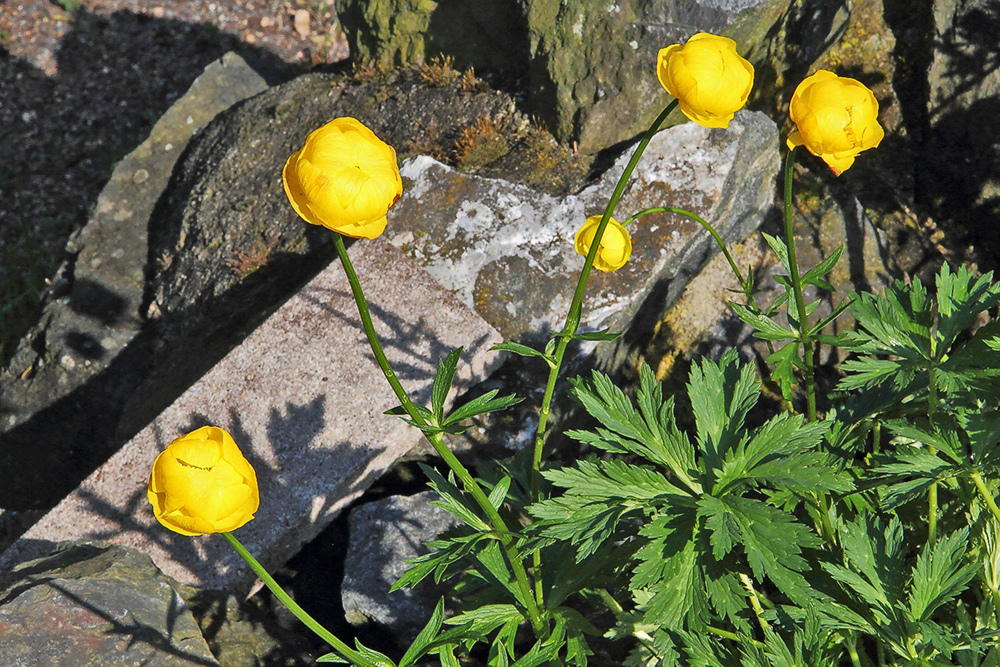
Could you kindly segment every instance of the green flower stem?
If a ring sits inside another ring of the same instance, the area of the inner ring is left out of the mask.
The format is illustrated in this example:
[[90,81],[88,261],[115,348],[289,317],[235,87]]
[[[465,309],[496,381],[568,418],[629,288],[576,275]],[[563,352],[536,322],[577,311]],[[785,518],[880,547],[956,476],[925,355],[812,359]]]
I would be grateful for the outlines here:
[[1000,507],[998,507],[996,502],[986,485],[980,473],[976,471],[969,475],[990,511],[997,520],[1000,521]]
[[359,652],[351,648],[325,628],[306,612],[282,589],[268,572],[238,540],[235,536],[228,532],[221,533],[238,554],[244,559],[254,572],[274,595],[301,621],[318,636],[329,644],[338,653],[353,664],[365,667],[381,667],[379,664],[369,659]]
[[[620,223],[625,226],[647,214],[664,212],[682,215],[696,222],[709,232],[720,248],[737,278],[744,293],[748,293],[748,284],[735,262],[722,238],[712,225],[696,214],[684,209],[673,207],[652,207],[639,211]],[[761,312],[753,302],[751,306],[755,313]]]
[[[545,430],[551,411],[551,403],[567,346],[580,325],[583,295],[607,225],[641,156],[653,137],[679,102],[675,99],[667,105],[648,128],[626,166],[615,187],[599,224],[582,268],[570,307],[554,353],[540,409],[538,425],[536,429],[531,472],[531,501],[536,502],[540,499],[541,483],[541,465]],[[540,551],[536,550],[532,553],[535,572],[535,591],[536,601],[539,606],[544,606]]]
[[[500,542],[515,578],[516,585],[525,601],[527,613],[535,634],[542,640],[548,637],[548,626],[544,621],[532,593],[526,570],[518,555],[508,527],[481,487],[471,474],[450,450],[439,433],[425,435],[438,454],[461,481],[465,490],[471,495],[486,515]],[[400,403],[411,419],[418,425],[425,426],[426,422],[417,410],[408,394],[402,386],[386,357],[373,325],[368,307],[361,286],[346,249],[342,236],[334,231],[335,246],[349,282],[369,344],[379,366]]]
[[793,294],[799,321],[799,331],[805,367],[804,379],[807,401],[806,417],[808,421],[815,421],[817,416],[813,352],[814,346],[810,336],[808,321],[799,268],[797,261],[793,225],[792,190],[795,147],[791,148],[786,155],[784,185],[784,219],[790,278],[793,288]]
[[[928,372],[928,404],[927,413],[929,419],[933,424],[938,404],[938,394],[936,378],[936,340],[935,333],[932,327],[929,333],[929,342],[932,360]],[[938,511],[938,485],[936,481],[928,487],[928,546],[933,546],[936,542]],[[936,447],[928,447],[929,452],[933,454],[937,453]]]
[[744,573],[740,573],[739,577],[749,595],[751,606],[754,612],[761,630],[765,632],[771,628],[764,617],[765,611],[761,604],[755,589],[752,579]]
[[538,426],[536,430],[532,472],[532,501],[539,500],[540,485],[540,469],[545,428],[550,412],[551,401],[566,349],[572,337],[578,330],[581,317],[583,295],[606,227],[642,154],[667,117],[678,105],[676,98],[661,112],[646,131],[626,166],[615,187],[603,214],[581,271],[564,326],[559,335],[559,341],[553,356],[554,363],[550,364],[550,371],[541,406]]
[[[713,226],[701,217],[694,213],[681,208],[671,207],[652,207],[637,212],[621,223],[624,226],[646,214],[659,212],[674,213],[687,217],[696,222],[709,232],[720,248],[735,275],[746,298],[747,307],[756,315],[761,315],[762,313],[753,296],[753,288],[750,282],[749,277],[745,279],[722,238]],[[767,339],[766,344],[770,353],[774,352],[773,342]]]

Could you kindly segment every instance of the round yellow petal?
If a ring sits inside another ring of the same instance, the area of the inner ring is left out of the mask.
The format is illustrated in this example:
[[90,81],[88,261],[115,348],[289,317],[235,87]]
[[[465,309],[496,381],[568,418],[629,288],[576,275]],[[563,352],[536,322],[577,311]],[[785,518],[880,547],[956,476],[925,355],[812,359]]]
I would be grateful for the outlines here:
[[368,128],[354,118],[345,117],[336,119],[312,132],[307,138],[303,147],[287,159],[282,175],[285,192],[292,207],[306,222],[327,227],[341,234],[352,237],[375,238],[384,231],[387,221],[386,214],[403,192],[394,149],[383,142]]
[[154,515],[162,525],[185,536],[230,531],[243,525],[251,519],[259,506],[259,491],[255,472],[230,435],[221,428],[207,426],[176,439],[154,461],[147,489],[147,497],[153,508]]
[[657,76],[662,86],[678,100],[681,111],[691,120],[706,127],[726,128],[736,112],[745,105],[753,84],[754,70],[751,64],[737,53],[735,42],[731,39],[706,33],[698,33],[690,38],[685,45],[672,45],[659,51],[657,61]]
[[878,146],[885,134],[877,119],[878,105],[873,93],[858,81],[822,69],[801,82],[794,92],[789,105],[789,115],[796,128],[789,136],[786,142],[789,147],[804,146],[813,154],[824,160],[837,176],[851,166],[859,152]]
[[[612,272],[624,266],[630,257],[632,248],[630,236],[625,228],[613,218],[610,218],[602,236],[600,245],[595,258],[593,267],[603,272]],[[584,257],[588,255],[601,220],[601,215],[589,216],[584,224],[579,228],[575,236],[574,245],[576,252]]]

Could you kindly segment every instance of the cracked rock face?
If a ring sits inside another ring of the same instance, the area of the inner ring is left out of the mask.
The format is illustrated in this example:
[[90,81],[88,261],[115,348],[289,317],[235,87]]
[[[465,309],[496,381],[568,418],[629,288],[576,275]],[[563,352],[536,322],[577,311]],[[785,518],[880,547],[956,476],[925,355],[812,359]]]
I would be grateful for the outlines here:
[[49,556],[26,563],[0,578],[0,631],[4,639],[0,644],[0,663],[7,665],[78,665],[82,667],[123,667],[141,664],[153,664],[164,667],[200,665],[207,667],[218,665],[186,604],[166,576],[161,573],[147,556],[135,550],[99,542],[69,542],[61,545]]

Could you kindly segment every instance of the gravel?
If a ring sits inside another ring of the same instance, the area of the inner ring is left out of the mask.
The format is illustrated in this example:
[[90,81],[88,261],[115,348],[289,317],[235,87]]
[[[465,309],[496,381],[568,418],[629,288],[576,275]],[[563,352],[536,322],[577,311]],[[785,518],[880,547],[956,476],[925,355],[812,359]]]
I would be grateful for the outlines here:
[[52,0],[9,1],[0,3],[0,366],[33,319],[45,285],[65,258],[66,240],[84,224],[115,163],[143,141],[154,123],[208,65],[228,51],[236,51],[273,85],[311,68],[345,61],[349,49],[330,0],[216,0],[210,3],[191,0]]

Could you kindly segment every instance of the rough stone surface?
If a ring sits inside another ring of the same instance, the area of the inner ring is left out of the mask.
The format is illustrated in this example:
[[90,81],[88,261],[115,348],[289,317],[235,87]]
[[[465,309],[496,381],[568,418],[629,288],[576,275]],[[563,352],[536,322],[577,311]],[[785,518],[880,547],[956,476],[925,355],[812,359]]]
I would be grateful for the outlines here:
[[344,611],[349,621],[375,620],[401,636],[403,643],[410,641],[425,624],[442,592],[434,589],[429,578],[414,588],[405,588],[389,593],[391,587],[408,568],[406,560],[428,553],[424,543],[437,538],[444,531],[461,523],[456,517],[429,503],[439,497],[431,490],[411,496],[392,496],[362,505],[352,510],[350,516],[350,544],[345,562],[345,574],[341,589]]
[[[0,380],[0,463],[10,483],[0,493],[0,508],[39,506],[30,497],[32,493],[68,493],[77,480],[53,471],[64,471],[69,463],[92,469],[111,453],[106,444],[108,430],[114,431],[113,418],[97,423],[94,414],[114,415],[132,391],[140,365],[122,353],[140,332],[144,315],[142,305],[149,248],[147,232],[153,208],[178,159],[193,136],[223,110],[268,86],[239,56],[231,53],[206,68],[184,97],[156,123],[149,138],[119,163],[99,199],[89,224],[70,240],[68,249],[73,258],[58,275],[38,325],[22,341]],[[38,448],[38,442],[59,439],[63,444],[56,449]],[[103,383],[103,391],[86,391],[90,383]],[[48,477],[42,481],[36,471],[45,470]],[[75,432],[86,434],[78,438],[64,437]]]
[[[430,274],[476,310],[508,339],[536,341],[563,324],[584,259],[573,250],[573,235],[587,216],[601,213],[631,153],[622,156],[598,181],[574,195],[555,197],[503,181],[461,174],[426,156],[407,161],[401,169],[408,186],[397,205],[387,237],[426,267]],[[668,129],[653,137],[618,205],[617,220],[651,206],[681,207],[711,221],[726,241],[740,240],[758,226],[768,208],[778,161],[776,128],[761,114],[740,112],[727,130],[712,130],[690,123]],[[675,214],[653,213],[632,226],[633,252],[628,265],[613,273],[592,272],[582,324],[589,329],[629,327],[644,306],[659,316],[679,294],[683,286],[718,249],[698,223]]]
[[[14,414],[15,427],[5,420],[0,439],[0,464],[7,473],[0,491],[0,509],[30,510],[49,509],[144,426],[334,257],[329,231],[306,224],[289,207],[280,183],[281,166],[309,132],[334,117],[348,115],[361,119],[404,155],[422,151],[449,155],[465,129],[486,118],[507,128],[508,152],[493,157],[495,164],[475,163],[487,173],[494,168],[532,185],[569,189],[588,172],[590,162],[552,144],[550,137],[531,129],[509,96],[485,89],[480,81],[468,91],[457,82],[445,87],[426,86],[416,72],[404,69],[367,82],[326,74],[305,75],[235,106],[197,134],[179,161],[165,191],[143,190],[143,198],[122,207],[155,206],[149,218],[131,216],[109,236],[102,218],[95,219],[95,231],[86,231],[88,258],[110,262],[123,238],[144,239],[149,231],[148,256],[139,250],[112,260],[130,277],[145,276],[140,307],[119,326],[106,308],[124,303],[109,289],[89,289],[89,334],[82,336],[46,317],[22,346],[25,355],[4,372],[0,409]],[[78,375],[95,361],[66,352],[66,341],[131,341],[125,349],[100,350],[100,371]],[[60,360],[74,368],[75,388],[57,391],[58,378],[68,374]],[[181,99],[172,115],[188,133],[184,108],[198,99]],[[0,533],[18,532],[14,522],[9,512],[0,523]],[[74,288],[74,272],[65,274],[65,290]],[[127,182],[138,169],[130,169],[121,177]],[[62,312],[76,317],[72,302]],[[82,290],[99,284],[92,281],[79,284]]]
[[489,0],[423,0],[417,3],[410,0],[344,0],[338,4],[338,17],[346,33],[352,57],[356,62],[376,64],[384,67],[416,64],[431,61],[438,55],[445,54],[451,57],[459,68],[474,67],[477,71],[498,73],[510,78],[526,73],[527,37],[520,11],[515,3]]
[[218,666],[186,604],[169,581],[145,555],[135,550],[100,542],[70,542],[59,545],[50,555],[24,564],[0,578],[0,663],[13,667],[35,665],[50,667],[167,667]]
[[1000,270],[1000,236],[997,232],[997,221],[1000,216],[1000,66],[1000,5],[989,0],[938,0],[933,3],[933,33],[929,42],[933,49],[927,80],[926,118],[911,119],[926,123],[918,137],[918,149],[915,162],[917,205],[927,206],[934,218],[941,221],[947,234],[955,235],[954,244],[969,248],[968,259],[977,262],[983,270]]
[[[152,460],[171,440],[201,425],[213,424],[229,430],[257,471],[262,502],[254,520],[236,532],[239,538],[267,568],[280,565],[320,532],[346,504],[363,492],[390,464],[418,443],[420,432],[383,412],[399,404],[371,356],[346,279],[339,264],[332,264],[287,303],[20,539],[0,559],[7,567],[64,539],[103,539],[147,552],[164,572],[182,583],[247,591],[255,576],[220,536],[184,537],[167,531],[153,519],[145,489]],[[391,364],[416,402],[427,404],[437,361],[457,345],[465,348],[455,385],[464,389],[487,375],[499,357],[488,349],[500,340],[496,333],[397,249],[380,239],[351,246],[352,263],[368,290],[369,307]]]
[[655,77],[656,54],[660,48],[683,41],[697,31],[719,32],[747,9],[759,4],[764,0],[694,0],[690,2],[603,1],[585,0],[523,0],[517,3],[459,0],[346,0],[339,11],[355,60],[386,66],[422,62],[441,52],[454,58],[457,65],[470,66],[512,80],[527,78],[529,110],[547,121],[560,141],[576,141],[580,150],[591,154],[636,137],[649,125],[668,99]]

